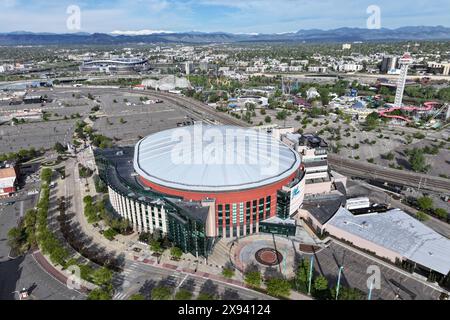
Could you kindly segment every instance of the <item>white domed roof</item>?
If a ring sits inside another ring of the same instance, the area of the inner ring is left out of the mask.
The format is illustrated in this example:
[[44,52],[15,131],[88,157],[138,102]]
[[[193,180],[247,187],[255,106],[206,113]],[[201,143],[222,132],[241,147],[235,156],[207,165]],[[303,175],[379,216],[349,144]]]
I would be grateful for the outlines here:
[[300,157],[295,151],[266,133],[251,129],[227,126],[207,126],[197,125],[168,130],[151,135],[143,139],[136,145],[134,163],[134,167],[137,173],[146,180],[161,186],[188,191],[205,192],[222,192],[252,189],[278,182],[289,177],[299,169],[301,162]]

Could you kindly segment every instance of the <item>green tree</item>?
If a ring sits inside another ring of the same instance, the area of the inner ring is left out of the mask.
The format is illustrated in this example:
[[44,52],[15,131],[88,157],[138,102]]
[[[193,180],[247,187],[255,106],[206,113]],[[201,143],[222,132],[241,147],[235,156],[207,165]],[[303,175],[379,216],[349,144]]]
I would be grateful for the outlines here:
[[102,289],[93,289],[88,295],[87,300],[111,300],[112,298],[112,296],[110,292],[106,290]]
[[175,295],[175,300],[191,300],[193,295],[191,292],[185,289],[179,289]]
[[438,218],[442,220],[446,220],[448,216],[448,214],[446,210],[441,208],[437,208],[436,210],[435,208],[435,214]]
[[226,278],[230,279],[234,277],[235,273],[235,270],[232,268],[224,268],[222,272],[222,275]]
[[366,117],[365,125],[367,126],[368,130],[372,130],[376,128],[379,124],[380,115],[376,112],[373,112]]
[[8,243],[14,250],[18,250],[22,245],[24,240],[25,240],[26,235],[24,234],[23,230],[17,227],[13,227],[15,228],[10,229],[8,233]]
[[418,212],[417,212],[416,216],[419,221],[425,221],[429,220],[429,216],[425,213],[421,211],[420,211]]
[[314,289],[317,291],[323,291],[328,289],[328,281],[325,277],[321,276],[318,276],[314,281]]
[[253,287],[258,288],[261,286],[262,276],[260,272],[258,271],[250,271],[245,274],[245,279],[244,279],[246,284]]
[[214,295],[208,293],[202,292],[197,296],[197,300],[201,300],[205,301],[210,300],[215,300],[215,299]]
[[267,293],[270,295],[278,297],[289,297],[291,292],[291,286],[288,280],[280,278],[271,278],[273,279],[269,279],[266,283],[267,289]]
[[138,301],[146,300],[144,296],[141,294],[132,294],[134,295],[130,296],[129,300]]
[[183,252],[180,248],[176,247],[172,247],[174,248],[171,248],[170,253],[171,251],[171,256],[175,259],[180,259],[182,257],[183,253]]
[[[342,286],[341,285],[339,292],[338,300],[364,300],[365,298],[365,294],[361,291],[355,288],[350,288]],[[333,288],[332,292],[331,290],[332,297],[336,297],[336,288]]]
[[105,267],[103,267],[93,271],[93,272],[91,276],[94,283],[100,286],[106,286],[111,283],[113,275],[112,271]]
[[151,240],[150,243],[150,250],[156,253],[161,253],[162,249],[160,241],[155,240]]
[[64,154],[66,151],[65,147],[61,144],[62,143],[57,142],[54,147],[54,149],[57,153],[62,154]]
[[287,112],[284,110],[281,111],[276,114],[276,119],[282,121],[286,120],[287,118]]
[[433,206],[433,199],[425,196],[417,199],[417,203],[420,209],[424,211],[428,211],[432,210]]
[[172,296],[172,292],[170,288],[166,287],[157,287],[153,289],[151,293],[151,299],[154,300],[171,300]]
[[265,122],[267,123],[271,123],[272,122],[272,118],[270,116],[266,116],[265,118]]
[[117,235],[118,233],[114,229],[110,228],[109,229],[105,231],[103,235],[104,235],[104,237],[110,241],[113,241]]
[[425,158],[422,150],[417,148],[414,148],[408,152],[409,154],[409,162],[411,166],[412,169],[416,172],[427,172],[429,169],[429,165],[427,165],[426,160]]

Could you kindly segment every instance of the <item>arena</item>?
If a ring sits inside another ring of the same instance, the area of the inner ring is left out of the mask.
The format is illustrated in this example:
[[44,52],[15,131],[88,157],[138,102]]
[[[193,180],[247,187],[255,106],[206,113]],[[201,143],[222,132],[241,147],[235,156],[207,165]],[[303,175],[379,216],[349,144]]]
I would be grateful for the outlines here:
[[96,149],[95,155],[100,177],[108,187],[111,206],[117,214],[129,221],[137,232],[160,232],[185,251],[198,255],[207,256],[216,241],[222,238],[238,238],[261,232],[271,232],[287,235],[295,234],[295,224],[287,223],[292,215],[298,211],[304,199],[305,183],[305,173],[299,154],[264,131],[226,126],[211,126],[195,125],[163,131],[144,138],[134,147],[130,147],[107,150]]
[[161,132],[150,136],[140,141],[135,148],[134,169],[139,175],[140,183],[153,190],[166,195],[180,197],[187,201],[198,201],[213,200],[215,208],[215,230],[218,237],[238,237],[257,232],[260,222],[277,215],[277,207],[278,191],[290,185],[302,173],[300,156],[296,152],[265,133],[250,129],[245,129],[226,126],[191,126]]

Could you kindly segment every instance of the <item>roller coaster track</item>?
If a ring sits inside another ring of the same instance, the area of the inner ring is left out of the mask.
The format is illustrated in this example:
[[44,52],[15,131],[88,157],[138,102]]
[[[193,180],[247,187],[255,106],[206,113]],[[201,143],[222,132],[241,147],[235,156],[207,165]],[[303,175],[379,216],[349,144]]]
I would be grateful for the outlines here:
[[390,113],[399,110],[412,112],[410,111],[423,111],[428,112],[432,110],[436,105],[440,105],[439,103],[435,102],[425,102],[423,107],[408,106],[398,107],[394,107],[387,109],[381,110],[379,111],[379,115],[386,118],[397,119],[405,121],[409,123],[412,121],[411,119],[403,116],[394,115],[390,115]]
[[382,180],[390,183],[403,185],[419,189],[428,190],[446,194],[450,194],[450,180],[444,178],[434,177],[428,175],[382,167],[372,164],[349,159],[333,155],[329,155],[328,159],[331,168],[341,173],[362,178],[378,180]]

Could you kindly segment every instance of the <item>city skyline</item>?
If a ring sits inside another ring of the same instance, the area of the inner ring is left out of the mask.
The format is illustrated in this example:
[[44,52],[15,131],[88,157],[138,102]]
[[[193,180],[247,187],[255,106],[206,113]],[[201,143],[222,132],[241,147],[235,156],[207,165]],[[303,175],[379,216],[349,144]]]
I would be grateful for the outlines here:
[[[312,1],[283,0],[275,2],[271,0],[232,1],[214,0],[140,0],[126,1],[122,0],[106,1],[45,1],[1,0],[0,5],[0,32],[26,31],[59,33],[78,32],[122,33],[127,34],[159,32],[185,32],[194,31],[207,32],[252,33],[266,33],[270,34],[294,32],[306,29],[321,29],[326,30],[344,27],[354,27],[365,28],[370,14],[366,12],[369,6],[377,5],[381,11],[381,27],[391,29],[405,26],[432,25],[450,26],[449,19],[450,5],[447,1],[435,0],[432,5],[428,2],[420,0],[412,0],[406,9],[403,4],[382,0],[375,2],[366,0],[362,1],[349,0],[339,1],[339,7],[334,0]],[[68,8],[74,5],[81,9],[81,28],[76,30],[67,29]]]

